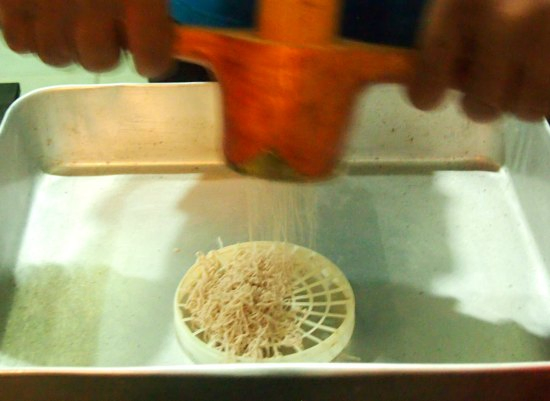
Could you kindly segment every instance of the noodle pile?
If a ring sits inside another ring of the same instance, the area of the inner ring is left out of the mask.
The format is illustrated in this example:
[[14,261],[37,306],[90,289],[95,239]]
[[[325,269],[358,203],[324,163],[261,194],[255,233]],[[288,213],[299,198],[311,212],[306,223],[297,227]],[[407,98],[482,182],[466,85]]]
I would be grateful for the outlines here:
[[298,316],[300,309],[291,305],[293,279],[297,266],[291,251],[286,246],[272,247],[267,248],[242,247],[226,262],[221,261],[216,251],[196,255],[200,271],[197,279],[184,288],[183,293],[188,295],[184,302],[184,307],[191,317],[190,326],[193,331],[199,331],[201,339],[213,347],[234,357],[243,357],[257,360],[281,355],[281,347],[287,347],[297,351],[303,349],[302,338]]

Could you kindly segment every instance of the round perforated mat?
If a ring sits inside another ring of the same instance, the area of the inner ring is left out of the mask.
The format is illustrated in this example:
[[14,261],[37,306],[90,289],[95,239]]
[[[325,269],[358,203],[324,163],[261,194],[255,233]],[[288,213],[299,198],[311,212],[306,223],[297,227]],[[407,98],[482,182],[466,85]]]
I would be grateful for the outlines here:
[[218,344],[206,341],[205,327],[200,327],[185,306],[193,287],[198,280],[205,279],[200,272],[205,268],[198,261],[190,268],[181,281],[176,292],[174,307],[176,334],[182,349],[195,363],[258,362],[330,362],[339,355],[349,342],[354,328],[355,314],[355,303],[353,291],[348,280],[336,265],[323,256],[309,249],[288,243],[262,241],[241,243],[212,251],[220,262],[220,269],[244,250],[283,252],[292,264],[292,295],[283,301],[287,307],[295,311],[295,317],[301,341],[301,347],[271,343],[263,349],[262,358],[253,358],[231,354]]

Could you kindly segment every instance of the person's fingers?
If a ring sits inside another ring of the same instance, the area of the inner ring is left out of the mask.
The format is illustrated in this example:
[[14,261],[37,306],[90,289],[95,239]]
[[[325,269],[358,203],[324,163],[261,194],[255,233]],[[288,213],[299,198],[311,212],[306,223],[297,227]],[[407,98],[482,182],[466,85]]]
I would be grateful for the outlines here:
[[113,2],[108,0],[95,1],[89,0],[79,0],[77,11],[77,17],[74,30],[75,45],[78,61],[85,69],[96,72],[101,72],[111,69],[117,65],[120,55],[120,48],[115,24],[116,18],[116,12]]
[[493,6],[479,11],[486,15],[480,15],[485,24],[478,27],[475,33],[475,39],[472,50],[470,67],[462,89],[466,94],[463,104],[466,113],[474,119],[483,121],[490,120],[499,115],[499,111],[504,109],[504,104],[506,100],[506,92],[514,78],[515,74],[523,56],[517,42],[518,34],[518,21],[513,15],[509,15],[505,10],[500,8],[501,2],[490,0],[485,0]]
[[2,29],[4,38],[9,48],[18,53],[25,53],[34,52],[36,48],[36,44],[34,39],[33,22],[33,17],[29,12],[22,2],[15,0],[4,0],[2,3]]
[[524,67],[520,83],[515,94],[515,103],[511,105],[511,112],[523,120],[532,121],[539,120],[550,114],[550,54],[548,51],[548,45],[550,42],[550,27],[548,23],[550,20],[550,7],[532,15],[532,19],[526,20],[524,35],[529,42],[528,51],[524,59]]
[[118,62],[121,48],[127,48],[133,54],[138,72],[149,77],[153,77],[161,75],[170,69],[173,63],[171,56],[172,40],[172,24],[169,16],[168,0],[0,0],[0,8],[2,12],[2,31],[10,48],[20,53],[29,52],[37,53],[44,62],[58,66],[64,65],[75,60],[88,70],[101,71],[111,68]]
[[490,105],[484,102],[479,100],[476,96],[472,96],[467,94],[463,97],[462,102],[462,107],[466,115],[473,121],[483,123],[490,122],[498,118],[503,112],[498,108]]
[[5,18],[3,25],[3,32],[4,38],[9,48],[15,52],[22,54],[32,52],[35,50],[34,38],[32,22],[27,18],[20,15],[12,15]]
[[67,65],[73,61],[73,54],[72,47],[70,43],[70,33],[67,29],[67,25],[70,24],[69,13],[66,4],[66,0],[37,0],[37,17],[34,24],[34,30],[36,45],[36,52],[42,61],[53,66],[63,66]]
[[162,75],[171,69],[173,63],[171,55],[172,39],[172,26],[168,11],[167,0],[124,0],[124,20],[127,44],[130,51],[133,55],[137,71],[142,75],[152,78]]
[[[521,87],[514,106],[510,111],[521,119],[528,121],[536,121],[550,115],[550,70],[542,67],[535,67],[539,71],[545,71],[540,74],[532,70],[526,71],[523,75],[523,79]],[[545,62],[550,64],[550,58]]]
[[420,58],[415,77],[408,85],[408,94],[411,101],[418,109],[428,110],[434,108],[440,103],[451,81],[460,46],[460,32],[457,22],[453,17],[457,4],[462,0],[451,0],[447,1],[436,1],[432,3],[431,8],[427,11],[425,25],[421,31],[419,44]]

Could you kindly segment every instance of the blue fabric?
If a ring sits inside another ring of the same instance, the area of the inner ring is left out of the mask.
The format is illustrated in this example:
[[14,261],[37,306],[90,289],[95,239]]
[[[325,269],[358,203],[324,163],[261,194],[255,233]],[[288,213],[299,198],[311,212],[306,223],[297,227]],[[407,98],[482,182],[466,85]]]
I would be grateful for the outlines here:
[[170,3],[172,16],[177,22],[181,23],[204,26],[221,27],[231,27],[235,28],[252,26],[256,0],[171,0]]
[[346,0],[342,24],[342,35],[345,37],[368,42],[399,46],[412,47],[415,42],[416,32],[427,0]]
[[[414,44],[416,29],[423,10],[424,4],[427,0],[346,0],[342,24],[342,35],[348,38],[375,43],[380,43],[399,46],[410,46]],[[173,18],[181,23],[206,26],[223,27],[248,27],[253,25],[256,0],[171,0],[171,9]]]

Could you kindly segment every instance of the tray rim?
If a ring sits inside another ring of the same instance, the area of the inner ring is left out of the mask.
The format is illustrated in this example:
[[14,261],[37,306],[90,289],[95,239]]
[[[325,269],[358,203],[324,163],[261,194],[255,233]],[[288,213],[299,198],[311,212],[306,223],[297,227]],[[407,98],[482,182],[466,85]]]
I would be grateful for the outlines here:
[[87,368],[83,367],[58,367],[0,368],[0,377],[11,376],[60,375],[93,376],[134,376],[151,375],[174,376],[203,376],[248,377],[278,376],[339,377],[389,375],[448,374],[482,374],[531,372],[535,371],[550,373],[550,362],[540,362],[460,364],[447,363],[441,364],[363,363],[327,363],[257,364],[249,363],[238,364],[188,365],[160,367]]

